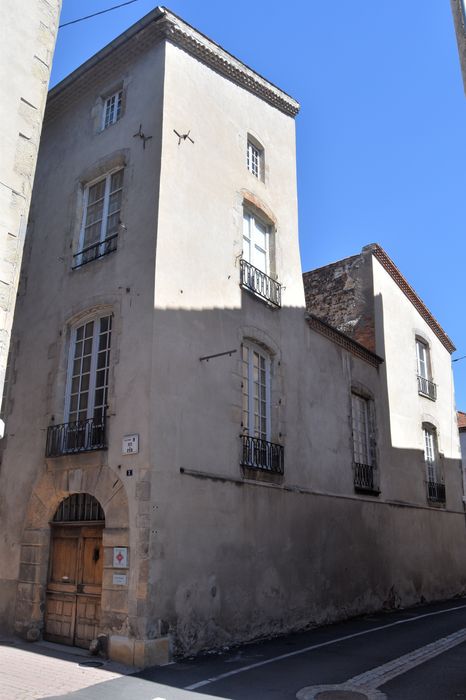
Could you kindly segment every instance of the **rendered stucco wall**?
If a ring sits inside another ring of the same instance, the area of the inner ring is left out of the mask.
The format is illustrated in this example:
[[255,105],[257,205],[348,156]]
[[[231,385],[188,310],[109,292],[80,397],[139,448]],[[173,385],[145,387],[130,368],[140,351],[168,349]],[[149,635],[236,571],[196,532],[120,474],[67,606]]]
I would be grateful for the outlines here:
[[[163,92],[164,48],[160,43],[142,54],[111,61],[87,78],[85,95],[79,98],[74,84],[58,116],[45,118],[15,323],[15,350],[12,362],[13,373],[7,405],[9,424],[3,447],[0,504],[3,537],[0,542],[0,558],[3,562],[0,589],[0,623],[6,623],[15,613],[15,601],[34,596],[34,614],[26,606],[23,619],[32,614],[35,625],[44,599],[48,555],[39,548],[47,545],[47,534],[58,496],[75,491],[88,491],[101,501],[107,516],[109,503],[130,502],[120,509],[120,520],[113,514],[104,535],[104,546],[130,546],[131,566],[127,586],[113,586],[110,548],[104,564],[104,587],[109,610],[114,612],[104,619],[106,629],[122,635],[137,637],[141,597],[148,579],[140,580],[148,536],[146,522],[148,506],[145,475],[149,467],[149,393],[147,382],[151,365],[154,271]],[[109,451],[44,460],[47,426],[64,422],[65,392],[71,326],[93,311],[113,313],[108,421]],[[86,184],[116,166],[124,167],[123,199],[117,252],[72,271],[83,212],[83,192]],[[125,103],[122,119],[102,132],[103,97],[116,86],[124,85]],[[22,568],[25,539],[36,541],[32,575],[15,592]],[[122,436],[136,432],[140,434],[140,453],[131,458],[121,456]],[[46,534],[23,534],[31,508],[36,514],[32,524]],[[140,138],[132,138],[141,124],[151,139],[144,149]]]
[[[168,41],[137,40],[108,56],[54,96],[44,132],[15,327],[14,371],[9,404],[9,426],[0,473],[0,508],[5,535],[0,545],[2,624],[11,624],[12,611],[22,633],[31,621],[40,632],[47,577],[49,522],[59,501],[69,493],[89,492],[101,502],[106,516],[102,630],[109,635],[111,656],[143,665],[154,662],[156,643],[171,638],[175,651],[187,653],[383,608],[454,595],[466,589],[464,514],[459,496],[457,450],[444,448],[448,503],[444,510],[427,506],[419,431],[420,414],[414,373],[412,403],[405,409],[401,392],[412,376],[399,361],[397,333],[408,348],[421,321],[399,300],[393,281],[373,263],[376,294],[378,353],[387,355],[382,365],[365,361],[307,325],[298,244],[295,157],[295,127],[293,119]],[[43,459],[47,426],[64,421],[64,393],[71,325],[93,309],[114,312],[110,378],[108,450]],[[267,348],[272,358],[272,440],[285,446],[285,474],[277,478],[241,469],[241,343],[246,337]],[[84,185],[117,164],[126,167],[118,251],[71,271],[82,215]],[[274,270],[284,287],[282,309],[273,310],[239,286],[243,206],[261,212],[273,228]],[[354,492],[350,389],[363,388],[375,403],[379,497]],[[103,97],[122,84],[126,98],[122,119],[104,132],[99,128]],[[266,182],[259,182],[246,168],[246,145],[248,132],[265,146]],[[113,585],[111,547],[129,546],[128,586]],[[435,347],[436,381],[443,387],[451,360]],[[139,433],[140,453],[129,457],[120,454],[123,435]],[[443,391],[437,405],[442,436],[448,429],[450,404]],[[232,354],[201,362],[200,357],[226,351]],[[150,142],[133,137],[141,125]],[[174,130],[193,137],[179,144]],[[381,342],[392,334],[394,347]]]

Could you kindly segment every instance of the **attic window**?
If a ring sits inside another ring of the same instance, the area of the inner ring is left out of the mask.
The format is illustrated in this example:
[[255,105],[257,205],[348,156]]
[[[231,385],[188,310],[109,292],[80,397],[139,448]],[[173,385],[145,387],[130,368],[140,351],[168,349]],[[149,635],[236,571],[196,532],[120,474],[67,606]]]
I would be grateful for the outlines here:
[[247,168],[254,176],[260,180],[263,180],[263,171],[264,149],[255,141],[248,137],[247,148]]
[[123,92],[122,89],[107,98],[104,105],[102,129],[105,129],[119,120],[121,116]]

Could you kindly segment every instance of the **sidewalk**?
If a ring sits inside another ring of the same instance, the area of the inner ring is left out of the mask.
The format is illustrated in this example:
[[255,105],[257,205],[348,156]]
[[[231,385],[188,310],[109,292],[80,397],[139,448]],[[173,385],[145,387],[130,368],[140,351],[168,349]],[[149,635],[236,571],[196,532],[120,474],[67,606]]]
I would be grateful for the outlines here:
[[[87,651],[46,642],[26,643],[17,640],[0,641],[0,700],[34,700],[61,695],[136,672],[136,668],[127,667],[95,656],[91,656]],[[103,664],[100,667],[84,664]]]

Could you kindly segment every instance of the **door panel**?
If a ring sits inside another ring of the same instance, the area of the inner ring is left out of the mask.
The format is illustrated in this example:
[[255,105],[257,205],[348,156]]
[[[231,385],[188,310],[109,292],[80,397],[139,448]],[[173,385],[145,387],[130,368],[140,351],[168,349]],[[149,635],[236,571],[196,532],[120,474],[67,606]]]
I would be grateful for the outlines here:
[[102,541],[102,537],[85,537],[83,540],[83,562],[81,586],[81,592],[88,593],[100,594],[103,568]]
[[49,640],[58,642],[69,645],[74,645],[75,613],[75,595],[70,595],[58,593],[48,593],[46,601],[45,624],[45,632],[44,637]]
[[52,533],[51,552],[47,592],[44,637],[49,640],[88,648],[90,642],[97,636],[100,619],[100,608],[103,565],[102,530],[104,526],[87,526],[75,524],[64,527],[54,527]]
[[50,583],[76,584],[77,564],[78,538],[60,538],[53,538],[52,563],[50,577]]
[[81,647],[88,648],[91,641],[97,637],[98,630],[100,622],[100,596],[95,596],[77,595],[77,602],[76,624],[75,639],[75,645]]

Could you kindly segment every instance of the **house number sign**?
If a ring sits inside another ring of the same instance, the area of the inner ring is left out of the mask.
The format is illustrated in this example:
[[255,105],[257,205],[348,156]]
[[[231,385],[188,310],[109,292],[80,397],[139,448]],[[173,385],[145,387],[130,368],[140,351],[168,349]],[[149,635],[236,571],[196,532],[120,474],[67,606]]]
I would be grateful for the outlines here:
[[128,547],[113,547],[113,568],[128,568]]
[[132,435],[128,435],[123,437],[122,446],[122,455],[131,455],[139,453],[139,434],[134,434]]

